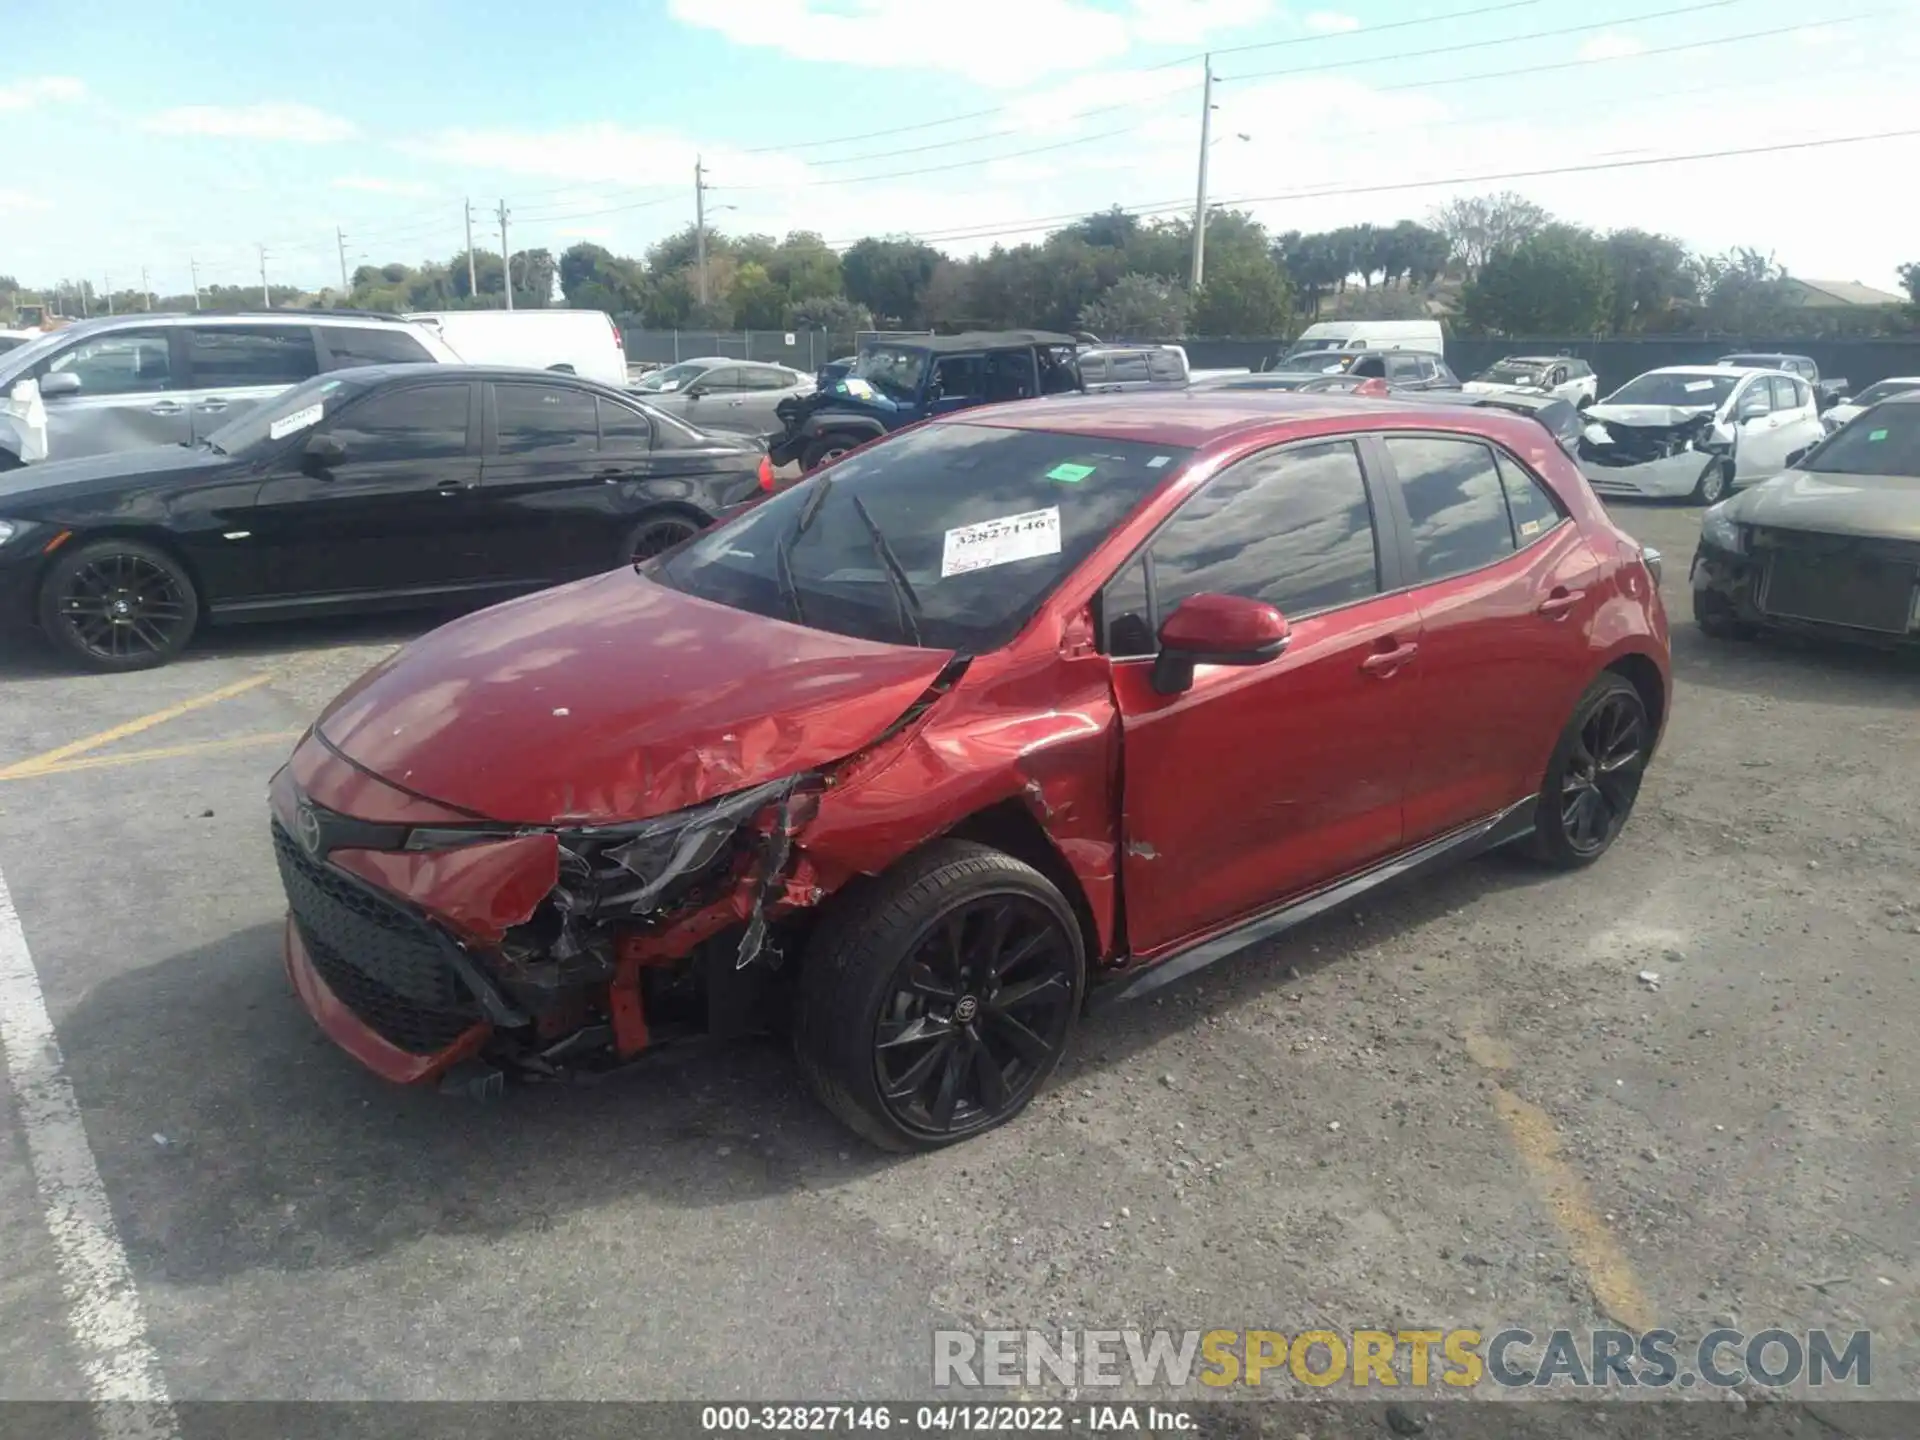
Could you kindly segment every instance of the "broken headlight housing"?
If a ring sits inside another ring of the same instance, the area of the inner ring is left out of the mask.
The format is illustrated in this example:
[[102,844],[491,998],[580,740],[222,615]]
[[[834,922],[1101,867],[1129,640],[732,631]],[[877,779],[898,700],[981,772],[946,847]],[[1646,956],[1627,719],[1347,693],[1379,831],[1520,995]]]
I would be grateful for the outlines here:
[[1700,538],[1703,545],[1731,554],[1741,554],[1744,550],[1744,538],[1739,526],[1728,511],[1729,502],[1723,502],[1709,508],[1703,513]]

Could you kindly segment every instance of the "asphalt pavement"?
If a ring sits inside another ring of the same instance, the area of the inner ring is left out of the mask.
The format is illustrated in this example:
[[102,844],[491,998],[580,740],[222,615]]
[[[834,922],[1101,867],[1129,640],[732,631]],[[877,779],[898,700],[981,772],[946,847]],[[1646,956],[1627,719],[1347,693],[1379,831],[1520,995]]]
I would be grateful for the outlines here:
[[[896,1398],[929,1395],[935,1329],[1476,1327],[1871,1328],[1876,1395],[1920,1398],[1920,1085],[1909,1057],[1920,1000],[1920,663],[1801,644],[1711,643],[1687,619],[1685,572],[1697,510],[1621,506],[1617,517],[1670,557],[1664,589],[1675,624],[1675,718],[1626,836],[1593,870],[1552,877],[1497,856],[1379,898],[1086,1024],[1075,1055],[1024,1118],[984,1138],[932,1157],[881,1156],[842,1131],[806,1098],[787,1054],[768,1042],[686,1053],[589,1088],[525,1090],[486,1106],[386,1088],[325,1042],[293,1000],[277,959],[283,904],[266,835],[265,782],[323,700],[427,621],[217,632],[179,665],[132,677],[78,677],[29,644],[0,653],[0,874],[19,923],[0,950],[0,1234],[0,1399],[78,1399],[132,1376],[178,1399]],[[36,991],[59,1052],[34,1037]]]

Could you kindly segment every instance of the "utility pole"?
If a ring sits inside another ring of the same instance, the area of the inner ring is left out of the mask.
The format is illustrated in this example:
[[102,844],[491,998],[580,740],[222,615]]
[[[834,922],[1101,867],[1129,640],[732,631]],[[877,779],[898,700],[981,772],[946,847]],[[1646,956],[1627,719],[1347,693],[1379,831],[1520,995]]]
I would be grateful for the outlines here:
[[1204,257],[1211,113],[1213,108],[1211,97],[1213,76],[1210,54],[1203,59],[1204,74],[1202,119],[1199,150],[1197,196],[1193,222],[1190,292],[1197,294],[1204,282]]
[[350,289],[348,276],[344,233],[336,226],[336,239],[338,248],[342,291],[342,303],[344,304]]
[[470,198],[464,203],[466,237],[467,266],[469,274],[469,301],[477,303],[478,292],[476,263],[474,249],[472,221],[473,213]]
[[270,290],[268,285],[266,264],[268,257],[267,249],[262,245],[258,247],[260,258],[260,271],[263,309],[271,309]]
[[109,274],[103,276],[103,290],[105,294],[107,306],[107,312],[109,316],[114,314],[113,300],[111,286],[111,278]]
[[190,256],[189,261],[190,275],[193,299],[193,307],[197,312],[200,308],[200,288],[198,281],[197,261]]
[[147,266],[143,266],[141,270],[141,286],[143,309],[150,312],[152,308],[152,297]]
[[696,225],[696,286],[698,303],[703,309],[708,303],[708,283],[706,249],[706,231],[704,217],[704,174],[702,160],[697,156],[695,170]]
[[506,307],[510,312],[514,307],[513,300],[511,266],[511,255],[508,239],[508,224],[510,213],[503,199],[499,203],[498,216],[502,245],[503,274]]

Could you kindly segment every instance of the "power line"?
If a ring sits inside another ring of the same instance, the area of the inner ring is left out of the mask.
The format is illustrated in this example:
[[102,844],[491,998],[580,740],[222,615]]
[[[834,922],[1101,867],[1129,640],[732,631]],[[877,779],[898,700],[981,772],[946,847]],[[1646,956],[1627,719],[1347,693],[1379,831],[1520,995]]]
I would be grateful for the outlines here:
[[[1355,186],[1343,186],[1220,199],[1211,208],[1378,193],[1630,169],[1823,148],[1920,136],[1920,127],[1664,156],[1589,162],[1548,167]],[[917,234],[914,238],[926,242],[945,240],[982,239],[1029,233],[1054,221],[1082,218],[1083,212],[1070,215],[1039,217],[987,227]],[[1142,216],[1184,210],[1190,202],[1184,198],[1110,207],[1127,213]],[[851,241],[834,241],[829,244],[844,245]]]
[[[1503,0],[1500,3],[1432,16],[1425,16],[1377,25],[1361,25],[1352,30],[1286,38],[1277,40],[1214,48],[1210,53],[1215,57],[1264,49],[1287,47],[1353,36],[1369,36],[1407,28],[1452,22],[1532,6],[1543,0]],[[1158,69],[1203,58],[1202,54],[1196,53],[1151,68]]]

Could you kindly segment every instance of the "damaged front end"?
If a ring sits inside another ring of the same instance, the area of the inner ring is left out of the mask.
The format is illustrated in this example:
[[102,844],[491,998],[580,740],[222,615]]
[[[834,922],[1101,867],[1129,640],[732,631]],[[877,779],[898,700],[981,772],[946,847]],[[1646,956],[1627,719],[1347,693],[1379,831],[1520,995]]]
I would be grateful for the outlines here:
[[1732,429],[1718,424],[1712,410],[1633,421],[1604,414],[1603,407],[1590,407],[1577,451],[1581,468],[1596,494],[1678,498],[1693,494],[1709,471],[1728,463],[1734,442]]

